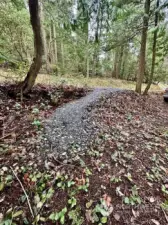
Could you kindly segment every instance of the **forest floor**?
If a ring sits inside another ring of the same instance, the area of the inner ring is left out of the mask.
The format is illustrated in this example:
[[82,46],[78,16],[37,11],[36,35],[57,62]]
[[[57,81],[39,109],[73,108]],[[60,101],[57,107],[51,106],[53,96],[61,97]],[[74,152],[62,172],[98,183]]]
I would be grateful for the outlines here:
[[[93,112],[95,122],[101,129],[101,133],[97,136],[85,155],[78,156],[72,161],[61,161],[50,152],[41,152],[41,144],[43,137],[43,123],[53,112],[60,105],[83,96],[88,92],[84,89],[65,86],[53,87],[39,85],[34,88],[29,98],[15,99],[7,95],[10,86],[0,85],[0,220],[2,225],[15,224],[19,225],[26,224],[43,224],[50,225],[54,224],[79,225],[103,224],[114,225],[134,224],[139,225],[168,225],[168,118],[168,104],[164,103],[161,94],[152,93],[148,96],[141,96],[131,91],[112,94],[109,98],[103,99]],[[52,95],[57,96],[57,101],[53,100]]]
[[[134,90],[135,88],[135,82],[125,80],[117,79],[106,77],[105,78],[101,77],[89,78],[88,79],[82,76],[72,76],[68,75],[60,76],[44,74],[39,74],[36,83],[38,84],[57,85],[59,85],[63,83],[67,85],[72,85],[80,87],[82,86],[95,88],[93,87],[108,87],[125,89],[130,90]],[[10,70],[6,70],[0,69],[0,82],[19,81],[24,78],[20,74],[21,73],[14,72]],[[157,92],[162,90],[162,88],[158,85],[151,85],[151,87],[150,91],[157,91]],[[147,84],[143,84],[143,89],[145,89],[146,85]],[[22,70],[21,74],[23,74]]]

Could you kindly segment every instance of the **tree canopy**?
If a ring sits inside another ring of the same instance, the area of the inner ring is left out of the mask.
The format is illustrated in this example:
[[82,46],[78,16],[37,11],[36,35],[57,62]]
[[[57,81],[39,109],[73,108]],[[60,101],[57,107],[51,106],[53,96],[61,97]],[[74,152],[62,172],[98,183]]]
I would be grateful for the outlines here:
[[[118,1],[110,0],[68,0],[64,1],[58,0],[40,0],[38,3],[41,22],[42,36],[44,43],[44,56],[42,69],[50,73],[58,75],[70,74],[91,77],[99,76],[110,77],[135,81],[150,83],[154,81],[158,82],[167,80],[167,55],[168,51],[167,18],[167,10],[168,0],[148,0],[148,3],[144,0],[131,1],[131,0]],[[0,38],[0,58],[1,62],[8,61],[18,65],[25,63],[30,65],[34,57],[33,34],[29,18],[28,2],[25,0],[13,0],[9,1],[2,1],[0,12],[1,23],[0,27],[2,31]],[[146,42],[142,35],[145,28],[146,32]],[[145,4],[151,4],[147,12],[145,9]],[[151,73],[152,63],[154,68],[151,82]],[[155,51],[155,61],[152,60],[153,51]],[[143,44],[144,45],[143,54],[141,56]],[[142,63],[143,69],[139,69]],[[153,46],[155,41],[155,49]],[[156,21],[156,14],[157,16],[157,24]]]

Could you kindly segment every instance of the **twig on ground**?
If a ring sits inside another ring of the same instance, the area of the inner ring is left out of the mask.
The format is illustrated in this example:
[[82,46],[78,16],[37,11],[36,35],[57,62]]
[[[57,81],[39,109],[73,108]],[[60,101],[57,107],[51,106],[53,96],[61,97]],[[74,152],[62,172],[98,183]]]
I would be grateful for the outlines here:
[[161,208],[162,210],[164,215],[167,222],[168,224],[168,217],[166,213],[162,207]]
[[8,134],[0,138],[0,141],[12,135],[10,134]]
[[10,167],[14,175],[18,181],[26,197],[29,208],[30,211],[33,218],[34,218],[34,214],[31,206],[29,198],[24,187],[22,183],[15,172],[12,167]]

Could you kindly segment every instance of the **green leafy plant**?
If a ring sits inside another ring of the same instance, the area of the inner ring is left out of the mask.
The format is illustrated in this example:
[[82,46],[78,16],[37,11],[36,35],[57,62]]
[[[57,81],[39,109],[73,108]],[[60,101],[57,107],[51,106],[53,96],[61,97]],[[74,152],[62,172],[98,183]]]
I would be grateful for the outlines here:
[[36,115],[40,114],[39,113],[39,109],[37,108],[33,108],[32,113]]
[[125,197],[124,199],[124,203],[127,204],[133,205],[137,204],[141,204],[141,199],[138,194],[138,189],[136,185],[134,185],[131,190],[131,195],[129,197]]
[[88,192],[89,182],[89,178],[87,177],[85,181],[86,181],[86,183],[82,185],[80,185],[78,186],[78,190],[85,190],[83,191]]
[[14,105],[15,109],[20,110],[22,107],[20,103],[17,103]]
[[41,126],[41,122],[39,120],[35,119],[32,124],[33,125],[39,129]]
[[161,203],[161,207],[165,210],[168,211],[168,200],[164,201],[166,202]]
[[5,176],[1,176],[0,179],[0,192],[3,191],[6,186],[10,186],[13,180],[13,176],[11,175],[7,175]]
[[110,216],[111,212],[112,212],[111,210],[112,208],[107,205],[105,201],[106,200],[101,199],[99,205],[98,203],[92,211],[92,222],[96,223],[94,222],[96,222],[100,225],[102,224],[106,224],[109,216]]
[[81,215],[81,210],[78,206],[76,209],[69,211],[68,215],[69,219],[73,222],[70,224],[75,225],[82,225],[84,221],[84,219]]
[[118,183],[122,181],[121,177],[120,176],[118,177],[112,176],[110,180],[112,183]]
[[67,207],[63,208],[60,212],[52,213],[51,214],[49,217],[50,220],[55,221],[60,221],[61,224],[64,224],[65,222],[65,215],[67,212],[67,208],[65,208]]
[[168,195],[168,190],[166,186],[164,185],[162,185],[161,189],[164,194]]
[[0,225],[16,225],[18,224],[13,221],[16,219],[24,213],[22,212],[24,211],[20,210],[17,211],[11,208],[6,212],[6,214],[3,219],[1,223],[0,221]]
[[148,172],[146,174],[148,180],[152,181],[152,183],[155,179],[155,176],[152,174]]
[[69,203],[72,209],[75,205],[76,206],[77,203],[76,198],[72,197],[72,198],[68,200],[68,205]]
[[127,120],[130,121],[132,120],[132,115],[130,114],[127,115]]
[[68,180],[68,176],[66,175],[64,175],[60,173],[58,173],[55,179],[56,183],[56,185],[57,187],[63,189],[61,190],[66,190],[64,189],[72,187],[75,183],[76,182],[72,180]]
[[161,170],[159,167],[160,166],[155,166],[151,168],[151,171],[152,173],[147,172],[146,175],[148,180],[152,181],[156,181],[154,180],[159,181],[162,179]]

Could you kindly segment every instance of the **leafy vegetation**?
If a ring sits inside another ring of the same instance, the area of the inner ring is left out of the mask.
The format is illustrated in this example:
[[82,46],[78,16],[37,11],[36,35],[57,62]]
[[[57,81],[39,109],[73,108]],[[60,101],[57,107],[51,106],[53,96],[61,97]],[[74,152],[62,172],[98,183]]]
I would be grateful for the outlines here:
[[[40,1],[38,9],[41,23],[38,28],[37,33],[41,34],[43,40],[44,52],[43,64],[41,72],[55,76],[64,76],[68,74],[74,76],[79,75],[82,77],[109,77],[126,80],[139,82],[140,88],[136,91],[141,92],[141,82],[149,84],[145,91],[146,94],[152,82],[165,82],[167,79],[167,62],[166,58],[168,48],[167,44],[166,19],[166,11],[167,1],[158,0],[154,1],[149,0],[139,1],[131,1],[127,0],[122,3],[117,1],[108,1],[102,0],[97,2],[85,0],[70,0],[63,3],[60,1]],[[33,33],[29,21],[29,15],[28,4],[20,0],[3,1],[0,13],[2,34],[1,32],[0,43],[1,67],[8,68],[12,68],[22,80],[32,61],[34,53],[33,44]],[[144,30],[146,41],[142,43],[141,38]],[[147,19],[145,9],[148,5],[149,14]],[[138,67],[139,56],[142,60]],[[27,81],[26,80],[23,86],[24,90]],[[141,58],[141,49],[143,55]],[[40,46],[36,46],[38,50]]]
[[[39,151],[43,146],[45,139],[43,132],[43,125],[44,117],[50,115],[49,111],[55,110],[47,95],[40,96],[44,87],[37,87],[32,94],[32,99],[25,102],[17,101],[4,97],[1,111],[8,116],[4,122],[6,124],[12,115],[16,115],[15,122],[8,126],[4,125],[4,135],[0,143],[0,158],[1,162],[0,177],[0,202],[2,206],[0,210],[0,225],[13,224],[63,224],[82,225],[86,223],[100,225],[113,223],[116,224],[122,224],[126,220],[141,224],[148,218],[149,225],[153,220],[156,223],[166,225],[167,211],[168,207],[167,200],[168,191],[167,178],[167,126],[164,126],[167,116],[167,106],[162,101],[162,96],[157,94],[153,94],[149,97],[136,95],[133,91],[114,94],[111,98],[107,99],[103,98],[99,107],[94,108],[94,115],[95,121],[101,128],[101,132],[87,150],[87,154],[77,156],[71,161],[58,159],[50,152],[43,152]],[[17,123],[19,128],[15,130],[16,135],[5,136],[13,130]],[[66,93],[67,89],[60,86],[60,89]],[[48,93],[55,93],[51,86]],[[40,121],[40,128],[37,123],[33,124],[35,120]],[[29,132],[26,130],[30,125]],[[129,212],[131,219],[127,216]],[[23,133],[22,137],[18,132]],[[74,89],[75,94],[78,89]],[[21,113],[23,120],[19,116]],[[159,215],[155,213],[156,209]],[[79,94],[81,90],[79,87]]]

